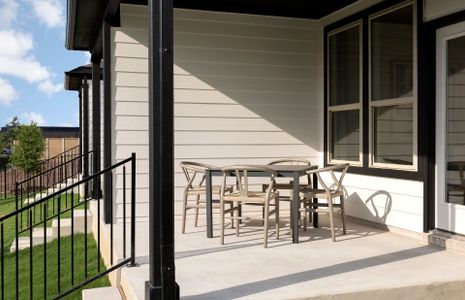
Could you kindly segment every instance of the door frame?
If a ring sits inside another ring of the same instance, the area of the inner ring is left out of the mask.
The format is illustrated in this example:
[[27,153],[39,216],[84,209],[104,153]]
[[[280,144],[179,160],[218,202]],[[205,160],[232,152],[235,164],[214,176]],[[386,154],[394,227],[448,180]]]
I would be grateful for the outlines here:
[[[465,229],[463,225],[457,227],[457,221],[464,218],[459,218],[460,214],[465,216],[465,206],[447,202],[447,184],[446,180],[447,172],[447,142],[447,124],[448,120],[447,115],[448,103],[447,92],[447,54],[447,49],[448,41],[453,39],[465,37],[465,21],[463,21],[436,29],[436,36],[436,142],[436,169],[435,184],[436,188],[435,203],[435,207],[436,211],[435,216],[436,227],[441,230],[451,232],[456,232],[460,234],[465,234]],[[439,228],[440,222],[443,225]]]
[[424,127],[424,149],[420,149],[420,153],[423,157],[422,162],[425,168],[424,189],[424,233],[436,228],[436,161],[436,30],[451,25],[465,21],[465,10],[455,13],[426,22],[419,22],[419,35],[418,40],[421,41],[421,49],[418,53],[419,57],[418,77],[419,103],[424,102],[419,107],[420,120],[426,120]]

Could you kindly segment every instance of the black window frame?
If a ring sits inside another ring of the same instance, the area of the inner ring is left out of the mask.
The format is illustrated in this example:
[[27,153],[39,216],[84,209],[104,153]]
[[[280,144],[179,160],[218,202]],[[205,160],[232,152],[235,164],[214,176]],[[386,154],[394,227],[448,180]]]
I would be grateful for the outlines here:
[[[416,112],[417,116],[417,164],[415,170],[406,170],[376,167],[370,166],[370,160],[369,153],[370,145],[369,114],[371,113],[369,107],[369,59],[369,36],[370,16],[375,15],[385,10],[390,9],[407,2],[406,0],[394,0],[390,1],[385,1],[370,7],[324,27],[324,130],[324,166],[334,165],[328,162],[328,153],[329,149],[328,140],[328,69],[327,65],[328,59],[328,35],[332,32],[357,21],[361,21],[362,27],[362,37],[361,35],[363,56],[362,63],[362,107],[361,111],[362,123],[362,162],[361,166],[350,166],[349,173],[382,177],[403,179],[419,181],[424,181],[424,171],[425,169],[423,153],[426,146],[421,131],[427,118],[426,114],[422,114],[427,99],[423,99],[420,90],[422,79],[420,64],[418,62],[416,71],[417,75],[417,108]],[[412,0],[414,10],[417,16],[415,20],[417,48],[417,61],[419,62],[420,58],[421,41],[423,8],[421,2]]]

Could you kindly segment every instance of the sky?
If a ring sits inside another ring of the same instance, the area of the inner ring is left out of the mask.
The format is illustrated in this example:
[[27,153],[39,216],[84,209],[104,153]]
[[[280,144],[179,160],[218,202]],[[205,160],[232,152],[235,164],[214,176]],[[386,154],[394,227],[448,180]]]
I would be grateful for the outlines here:
[[32,122],[45,126],[78,126],[78,95],[76,91],[64,91],[64,72],[88,63],[90,59],[88,53],[80,51],[69,51],[65,48],[66,26],[66,0],[0,0],[0,126],[4,126],[15,116],[19,117],[21,123],[28,124]]

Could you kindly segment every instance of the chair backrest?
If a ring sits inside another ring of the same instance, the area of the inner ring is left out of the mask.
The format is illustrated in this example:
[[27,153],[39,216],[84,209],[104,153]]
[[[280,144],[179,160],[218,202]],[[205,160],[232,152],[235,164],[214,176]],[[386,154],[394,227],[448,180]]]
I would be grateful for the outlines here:
[[[316,174],[318,179],[319,184],[325,189],[325,191],[329,193],[332,191],[338,191],[343,192],[343,188],[342,183],[349,166],[348,162],[344,164],[340,164],[323,168],[316,169],[309,172],[311,174]],[[325,173],[330,173],[332,182],[326,180],[321,176]],[[340,173],[339,177],[336,176],[336,172]]]
[[237,165],[226,167],[222,169],[223,175],[223,191],[226,184],[226,179],[230,174],[234,174],[236,178],[236,182],[238,191],[240,192],[241,196],[247,197],[250,193],[248,180],[249,172],[263,172],[269,174],[269,179],[268,188],[266,192],[268,194],[273,190],[274,178],[278,175],[277,172],[266,167],[257,166],[251,165]]
[[214,168],[214,166],[206,164],[195,162],[185,161],[180,162],[181,167],[188,183],[188,184],[185,189],[193,189],[194,187],[194,182],[196,178],[197,174],[200,174],[201,176],[196,186],[202,186],[205,180],[205,173],[207,169]]
[[267,164],[270,165],[311,165],[311,163],[309,160],[303,159],[282,159],[278,160],[275,160]]
[[[309,160],[303,159],[278,159],[280,160],[275,160],[267,164],[270,165],[298,165],[302,166],[311,165],[311,163]],[[310,185],[311,185],[312,181],[311,175],[309,174],[307,174],[307,184]]]

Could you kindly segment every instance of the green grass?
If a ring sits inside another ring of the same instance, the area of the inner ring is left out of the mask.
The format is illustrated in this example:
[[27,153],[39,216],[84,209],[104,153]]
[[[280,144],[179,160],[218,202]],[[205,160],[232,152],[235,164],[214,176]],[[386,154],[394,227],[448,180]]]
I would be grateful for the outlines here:
[[[15,219],[13,216],[4,222],[4,234],[3,249],[5,256],[5,299],[16,299],[15,286],[16,279],[15,262],[15,253],[10,253],[9,250],[15,236]],[[46,244],[47,272],[47,300],[58,294],[58,240],[54,240]],[[32,248],[33,254],[33,291],[34,299],[44,299],[44,245],[39,245]],[[60,256],[61,258],[60,267],[61,293],[71,287],[71,266],[72,262],[71,247],[71,237],[62,237],[60,240]],[[30,276],[29,249],[19,251],[19,282],[20,290],[19,299],[29,299],[29,294],[30,290],[29,285]],[[74,237],[74,285],[82,282],[85,277],[84,270],[85,263],[84,256],[84,234],[76,234]],[[92,234],[88,234],[87,242],[88,258],[88,278],[98,274],[97,269],[98,264],[96,244]],[[0,200],[0,216],[3,216],[15,210],[16,206],[16,199]],[[79,204],[79,194],[72,195],[61,196],[61,211],[66,209],[66,202],[69,209],[72,197],[75,204]],[[106,286],[110,286],[107,275],[84,288],[88,288]],[[58,211],[58,198],[52,206],[53,200],[48,201],[49,203],[47,215],[50,216]],[[81,299],[81,291],[77,291],[65,298],[68,299]],[[23,213],[23,229],[28,228],[27,223],[27,213]],[[34,213],[38,222],[41,212],[38,206]],[[61,218],[70,217],[71,211],[59,214]],[[106,270],[102,260],[101,265],[101,271]],[[28,236],[30,232],[26,231],[20,236]],[[46,226],[51,226],[52,221],[48,221]],[[85,205],[81,205],[76,209],[83,209]],[[43,224],[35,228],[43,229]]]
[[[71,237],[65,237],[60,240],[60,264],[58,265],[58,239],[46,244],[47,269],[46,278],[47,285],[46,289],[47,293],[47,300],[58,294],[58,266],[60,267],[60,276],[61,292],[65,291],[72,287],[71,280]],[[33,256],[33,299],[44,299],[44,245],[39,245],[32,248]],[[26,249],[19,252],[19,299],[29,299],[30,295],[30,266],[29,257],[30,249]],[[76,234],[74,238],[74,284],[81,282],[85,279],[84,240],[84,234]],[[15,253],[6,253],[5,258],[5,299],[15,299],[16,295],[15,282],[16,284]],[[88,278],[98,274],[98,257],[96,244],[91,233],[87,235],[88,245],[87,247],[88,253],[87,263],[88,267]],[[105,276],[84,287],[87,288],[109,286],[109,279]],[[64,299],[81,299],[81,289],[69,295]],[[101,271],[105,270],[103,260],[101,260]]]

